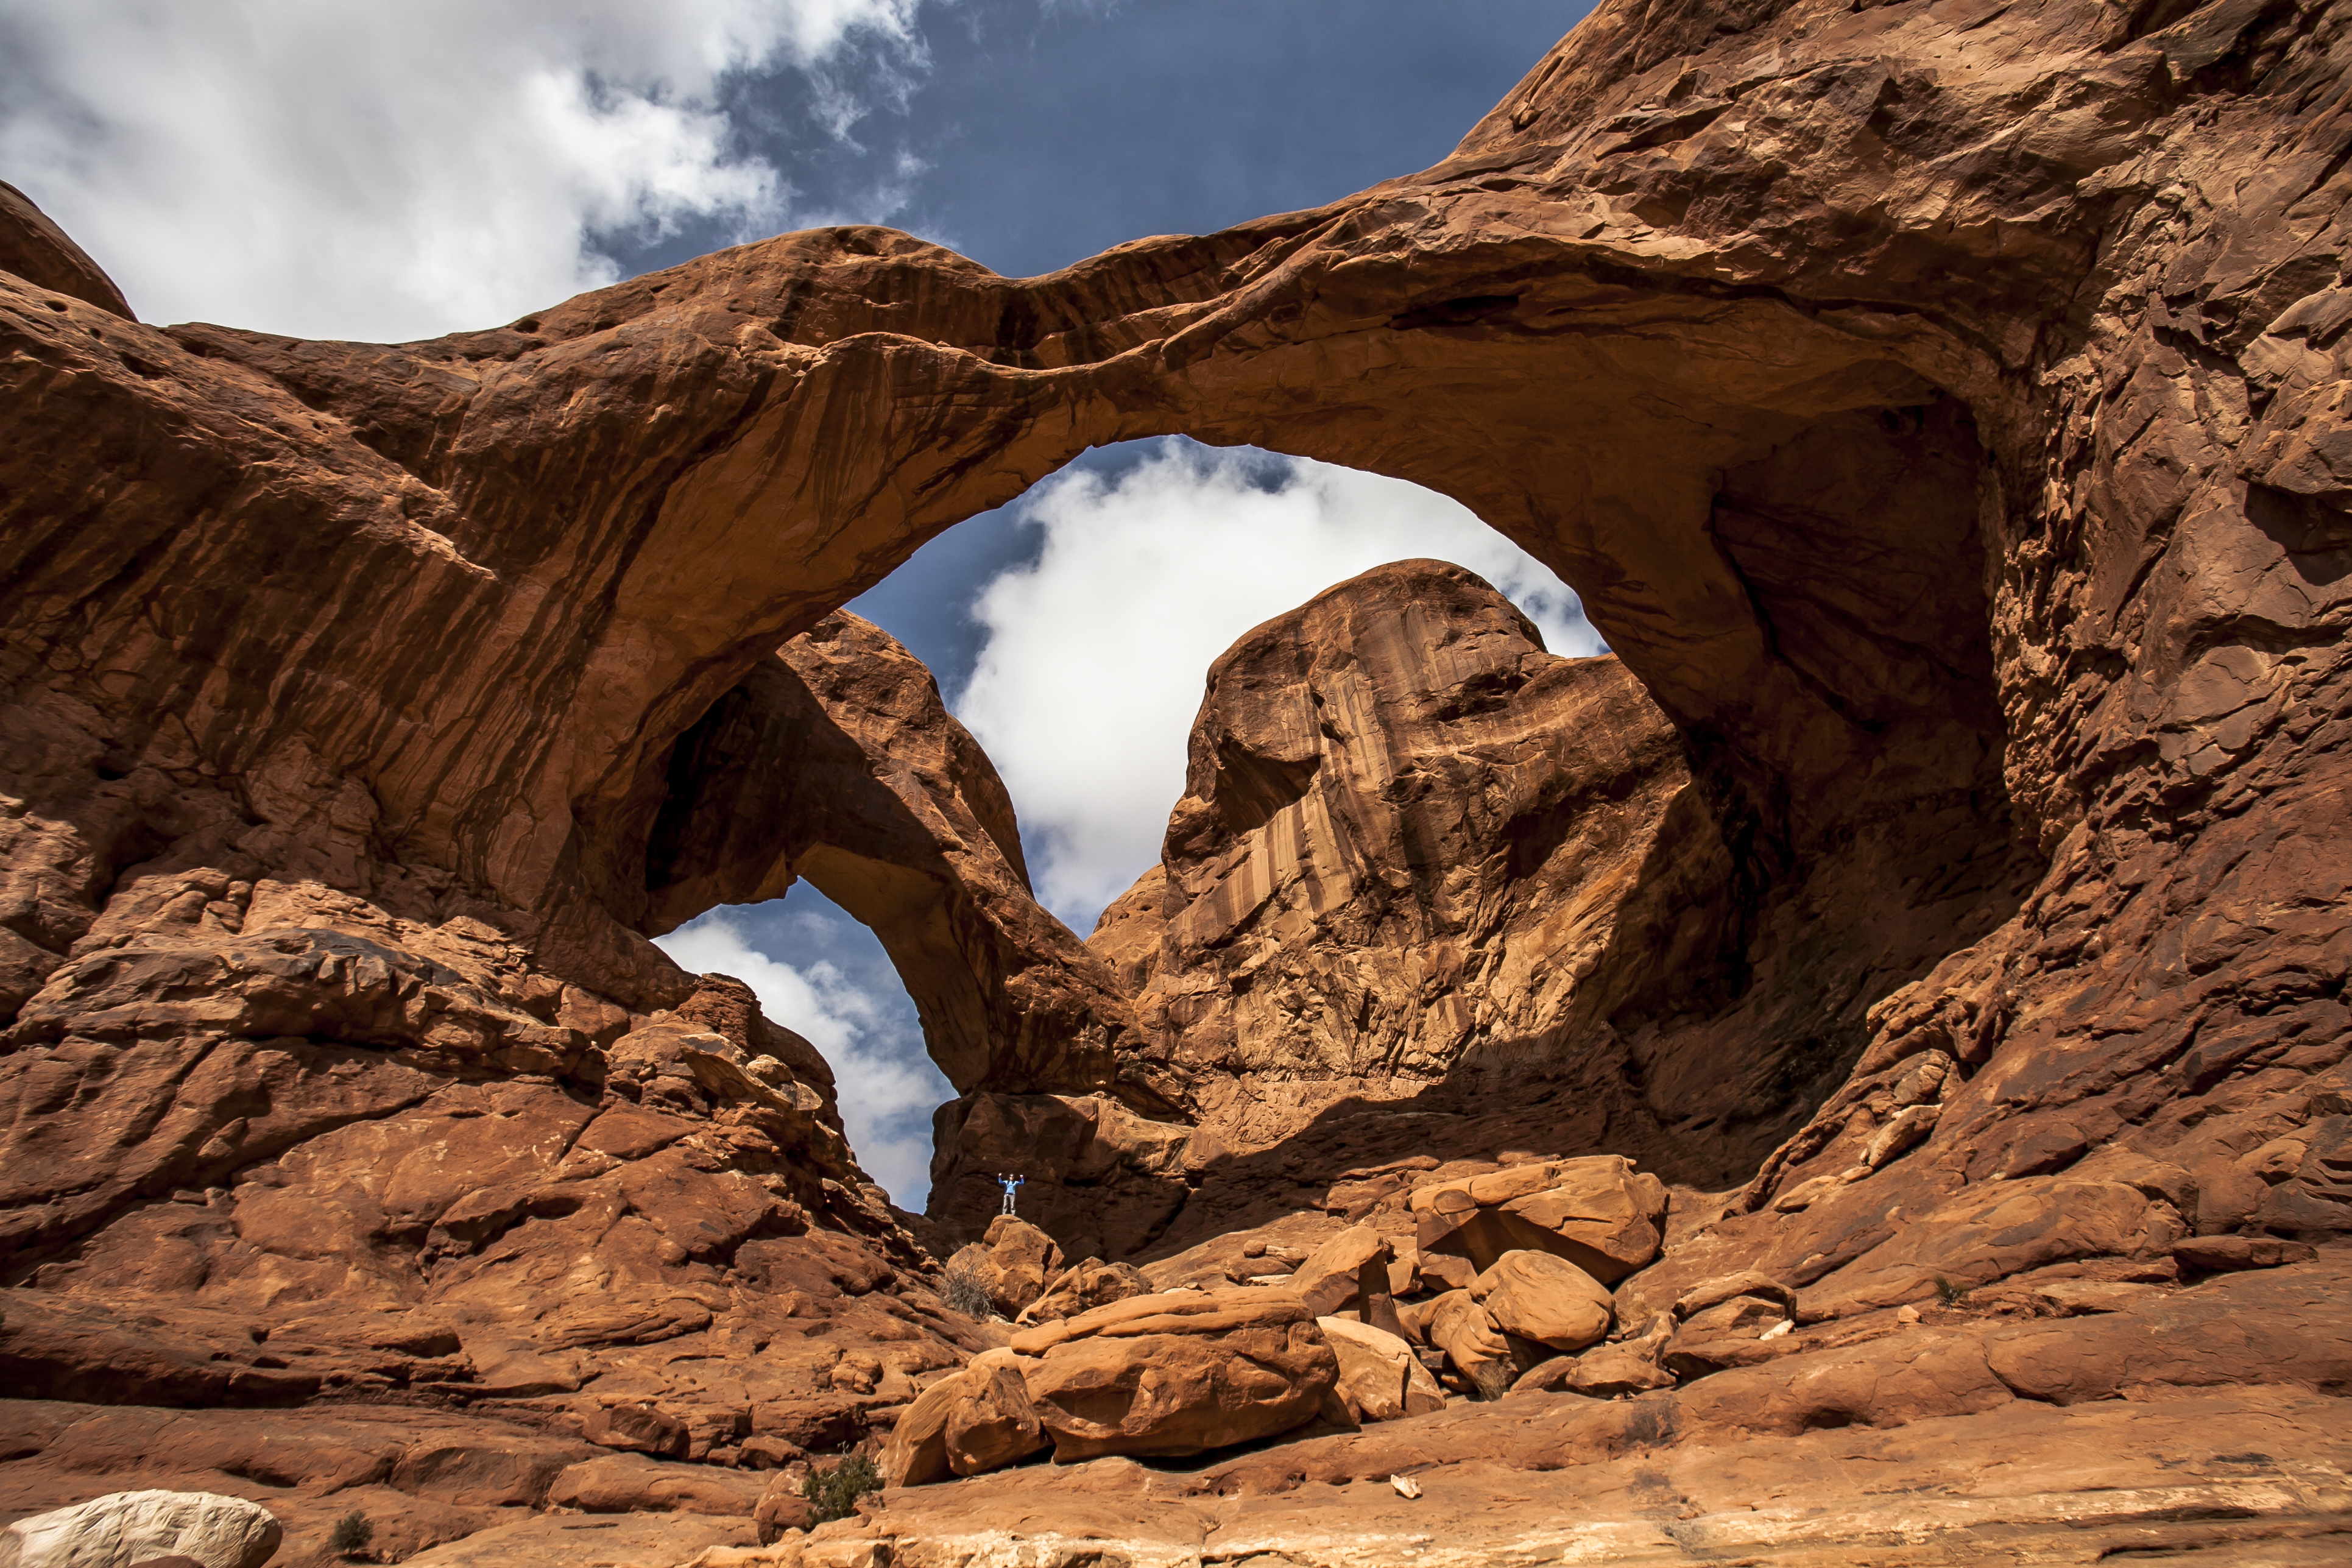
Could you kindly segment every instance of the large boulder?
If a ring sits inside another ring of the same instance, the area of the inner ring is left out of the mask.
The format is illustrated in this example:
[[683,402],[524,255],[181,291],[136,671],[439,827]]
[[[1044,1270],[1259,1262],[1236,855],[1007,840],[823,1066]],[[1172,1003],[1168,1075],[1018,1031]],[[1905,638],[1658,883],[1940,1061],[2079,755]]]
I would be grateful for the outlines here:
[[1278,1435],[1312,1419],[1339,1375],[1336,1355],[1309,1318],[1202,1335],[1172,1333],[1081,1340],[1058,1346],[1024,1374],[1040,1417],[1053,1438],[1056,1461],[1066,1462],[1111,1454],[1185,1456]]
[[1442,1351],[1465,1380],[1490,1398],[1508,1388],[1520,1372],[1513,1348],[1501,1328],[1468,1289],[1445,1292],[1423,1309],[1416,1320],[1429,1342]]
[[576,1509],[585,1513],[681,1512],[738,1518],[754,1514],[770,1485],[753,1473],[709,1466],[665,1462],[635,1454],[614,1454],[572,1465],[561,1472],[548,1489],[547,1500],[552,1506]]
[[1299,1264],[1284,1288],[1304,1297],[1320,1317],[1361,1305],[1368,1295],[1388,1292],[1391,1282],[1388,1271],[1394,1253],[1391,1243],[1370,1226],[1360,1223],[1328,1239]]
[[1017,1321],[1025,1326],[1067,1318],[1097,1307],[1150,1292],[1151,1284],[1139,1269],[1124,1263],[1105,1263],[1097,1258],[1088,1258],[1056,1276],[1039,1297],[1020,1311]]
[[892,1485],[916,1485],[999,1468],[1050,1445],[1062,1463],[1107,1454],[1187,1456],[1289,1431],[1313,1418],[1339,1378],[1339,1363],[1307,1302],[1290,1291],[1234,1287],[1218,1291],[1181,1290],[1131,1298],[1018,1331],[1008,1345],[979,1355],[966,1368],[928,1387],[899,1417],[881,1466]]
[[1024,1380],[1023,1366],[1035,1364],[1002,1347],[981,1354],[963,1369],[930,1385],[901,1415],[883,1452],[881,1468],[888,1485],[911,1486],[994,1469],[1039,1451],[1051,1441],[1044,1433]]
[[985,1291],[996,1311],[1008,1318],[1016,1316],[1045,1294],[1047,1285],[1062,1272],[1064,1260],[1058,1245],[1042,1230],[1013,1215],[1005,1214],[992,1221],[982,1241],[962,1247],[950,1258],[948,1271],[971,1278]]
[[1466,1258],[1483,1271],[1506,1253],[1517,1249],[1538,1250],[1566,1258],[1605,1285],[1614,1283],[1655,1259],[1662,1246],[1668,1195],[1664,1184],[1621,1155],[1602,1155],[1530,1163],[1421,1187],[1410,1195],[1418,1245],[1423,1253],[1448,1253]]
[[1445,1396],[1430,1373],[1422,1365],[1408,1342],[1386,1331],[1345,1318],[1328,1316],[1316,1321],[1339,1362],[1337,1394],[1351,1417],[1360,1422],[1380,1422],[1443,1409]]
[[167,1557],[190,1558],[205,1568],[260,1568],[277,1552],[283,1529],[269,1510],[252,1501],[211,1493],[145,1490],[110,1494],[70,1507],[16,1521],[0,1532],[0,1568],[131,1568],[134,1564]]
[[1548,1253],[1514,1249],[1479,1275],[1470,1289],[1500,1330],[1559,1352],[1579,1352],[1602,1340],[1612,1325],[1612,1302],[1608,1289],[1572,1262]]
[[1306,1301],[1286,1289],[1240,1287],[1222,1290],[1170,1292],[1131,1299],[1013,1335],[1012,1351],[1038,1360],[1022,1364],[1027,1388],[1061,1462],[1107,1454],[1183,1455],[1279,1434],[1311,1420],[1338,1379],[1338,1363]]

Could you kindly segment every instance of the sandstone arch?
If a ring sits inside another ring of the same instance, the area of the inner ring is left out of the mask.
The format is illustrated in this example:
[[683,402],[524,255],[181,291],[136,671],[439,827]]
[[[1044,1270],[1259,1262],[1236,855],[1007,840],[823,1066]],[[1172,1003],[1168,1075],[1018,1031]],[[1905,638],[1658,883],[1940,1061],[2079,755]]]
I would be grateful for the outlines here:
[[[494,913],[560,975],[597,977],[632,1008],[675,998],[677,981],[636,936],[654,918],[644,875],[678,740],[766,658],[943,528],[1010,497],[1090,443],[1177,431],[1377,468],[1454,495],[1559,571],[1683,735],[1729,846],[1759,941],[1775,896],[1831,889],[1781,951],[1847,951],[1835,878],[1887,883],[2023,843],[2051,868],[2015,921],[1973,942],[1928,928],[1836,1004],[1850,1017],[1874,986],[1911,985],[1869,1016],[1864,1077],[1930,1048],[1973,1067],[2025,1040],[1946,1121],[1918,1169],[1954,1173],[2028,1110],[2064,1107],[2078,1134],[2118,1136],[2184,1093],[2155,1075],[2196,1037],[2242,1026],[2246,1061],[2288,1048],[2266,1017],[2280,994],[2316,1008],[2340,985],[2337,851],[2280,849],[2341,804],[2318,753],[2341,680],[2341,286],[2340,40],[2305,12],[2262,5],[2114,9],[2048,4],[1865,12],[1819,31],[1792,8],[1608,7],[1577,30],[1442,165],[1339,203],[1202,237],[1141,240],[1048,278],[1013,281],[882,229],[789,235],[585,296],[499,331],[400,346],[312,344],[201,326],[159,331],[14,279],[0,279],[11,337],[5,681],[56,850],[33,849],[12,927],[36,975],[95,921],[116,872],[170,846],[267,825],[274,856],[330,885]],[[2187,959],[2151,886],[2209,902],[2231,876],[2239,917]],[[1753,1194],[1841,1149],[1843,1121],[1792,1143]],[[2104,1019],[2150,987],[2168,1001],[2120,1047]]]

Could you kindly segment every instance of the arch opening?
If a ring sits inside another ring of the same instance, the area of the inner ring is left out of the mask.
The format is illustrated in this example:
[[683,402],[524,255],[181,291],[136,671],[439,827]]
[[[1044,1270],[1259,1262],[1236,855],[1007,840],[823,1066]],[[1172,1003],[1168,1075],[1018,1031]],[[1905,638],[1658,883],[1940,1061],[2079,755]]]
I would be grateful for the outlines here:
[[723,973],[749,984],[769,1020],[804,1037],[832,1066],[843,1130],[863,1169],[901,1206],[919,1212],[928,1199],[933,1110],[955,1093],[927,1052],[920,1016],[887,950],[869,928],[827,900],[813,882],[802,881],[782,897],[761,903],[714,908],[658,940],[658,945],[689,973]]
[[[1196,1231],[1245,1222],[1249,1205],[1295,1203],[1297,1168],[1316,1179],[1446,1140],[1491,1154],[1503,1130],[1481,1100],[1535,1073],[1544,1110],[1511,1106],[1525,1138],[1547,1123],[1557,1152],[1635,1152],[1676,1181],[1733,1185],[1841,1082],[1863,1047],[1870,1006],[2011,915],[2035,869],[2002,788],[1981,535],[1991,468],[1964,405],[1915,384],[1901,400],[1783,423],[1776,439],[1699,476],[1703,495],[1654,522],[1721,580],[1708,636],[1677,636],[1624,602],[1660,586],[1622,568],[1587,581],[1633,645],[1621,703],[1656,704],[1674,754],[1598,944],[1578,956],[1574,1001],[1517,1030],[1465,1032],[1443,1067],[1388,1075],[1331,1071],[1272,1132],[1236,1121],[1216,1080],[1267,1079],[1264,1053],[1189,1051],[1185,1021],[1149,1016],[1151,978],[1117,938],[1083,943],[1038,908],[1011,801],[986,762],[942,741],[939,763],[887,809],[858,812],[847,846],[828,827],[781,856],[880,933],[922,1011],[931,1048],[961,1096],[940,1110],[930,1212],[960,1231],[985,1222],[996,1167],[1059,1178],[1027,1200],[1066,1240],[1107,1256],[1171,1248]],[[871,772],[873,700],[823,743],[750,741],[744,713],[760,706],[755,680],[730,691],[680,742],[647,879],[658,908],[679,916],[746,862],[745,823],[810,822],[805,773]],[[1558,802],[1505,824],[1502,851],[1524,879],[1574,837],[1580,804]],[[945,797],[961,850],[918,849],[920,870],[898,863]],[[1202,1129],[1171,1167],[1166,1139],[1136,1124]],[[977,844],[998,875],[974,900],[969,851]],[[1269,803],[1238,831],[1265,830],[1297,795]],[[1555,558],[1591,570],[1593,554],[1557,548],[1572,529],[1554,528]],[[1523,492],[1520,516],[1550,510]]]

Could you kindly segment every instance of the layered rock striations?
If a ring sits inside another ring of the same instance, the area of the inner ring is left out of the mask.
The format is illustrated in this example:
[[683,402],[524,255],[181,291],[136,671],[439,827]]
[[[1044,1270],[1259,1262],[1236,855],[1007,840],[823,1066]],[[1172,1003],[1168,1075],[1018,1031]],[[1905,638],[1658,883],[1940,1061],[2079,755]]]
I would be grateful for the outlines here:
[[1162,861],[1105,913],[1091,942],[1137,995],[1140,1026],[1202,1081],[1204,1121],[1236,1152],[1277,1144],[1339,1101],[1405,1100],[1450,1078],[1541,1070],[1544,1045],[1612,950],[1619,916],[1652,861],[1675,856],[1657,837],[1673,802],[1690,784],[1677,736],[1616,659],[1560,659],[1509,602],[1461,568],[1417,561],[1376,569],[1247,634],[1213,665],[1189,742],[1186,792],[1171,816]]

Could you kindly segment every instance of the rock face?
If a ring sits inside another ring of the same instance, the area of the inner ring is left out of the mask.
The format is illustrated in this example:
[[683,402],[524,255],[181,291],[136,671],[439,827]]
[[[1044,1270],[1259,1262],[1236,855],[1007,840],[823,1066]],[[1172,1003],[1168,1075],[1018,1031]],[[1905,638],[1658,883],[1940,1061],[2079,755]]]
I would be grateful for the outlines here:
[[1616,659],[1569,660],[1547,654],[1532,624],[1471,573],[1434,561],[1377,567],[1246,635],[1214,663],[1190,740],[1186,794],[1171,815],[1162,862],[1108,910],[1090,942],[1137,994],[1140,1026],[1202,1079],[1205,1121],[1236,1151],[1279,1143],[1342,1098],[1370,1103],[1411,1097],[1471,1066],[1524,1073],[1567,1021],[1584,981],[1603,963],[1671,801],[1689,784],[1674,731]]
[[[663,1463],[835,1448],[912,1409],[919,1380],[993,1347],[931,1295],[914,1241],[845,1162],[821,1073],[723,985],[682,974],[645,941],[716,900],[829,879],[905,958],[961,1100],[941,1117],[938,1217],[976,1234],[992,1162],[1017,1151],[1038,1222],[1073,1256],[1192,1255],[1245,1223],[1366,1224],[1433,1296],[1412,1317],[1484,1393],[1512,1384],[1524,1349],[1476,1296],[1478,1252],[1420,1251],[1414,1191],[1577,1157],[1630,1156],[1670,1184],[1653,1262],[1613,1285],[1620,1341],[1580,1384],[1630,1392],[1663,1359],[1696,1382],[1505,1421],[1475,1402],[1229,1462],[1200,1484],[1256,1497],[1452,1459],[1545,1476],[1544,1519],[1609,1519],[1652,1549],[1661,1437],[1753,1456],[1706,1475],[1817,1477],[1822,1456],[1938,1477],[1906,1540],[2001,1515],[2055,1542],[2094,1506],[2281,1525],[2337,1506],[2244,1455],[2325,1453],[2345,1372],[2331,1260],[2351,1214],[2346,738],[2352,733],[2347,29],[2335,8],[2281,0],[1875,5],[1610,0],[1435,167],[1324,206],[1014,280],[875,227],[789,235],[629,281],[490,331],[408,345],[317,344],[208,326],[148,327],[37,213],[0,203],[0,1014],[1,1373],[12,1391],[111,1405],[20,1414],[43,1507],[150,1462],[168,1426],[222,1488],[257,1472],[245,1415],[327,1431],[316,1398],[414,1401],[336,1449],[277,1440],[268,1470],[375,1500],[429,1563],[563,1554],[558,1518],[487,1528],[605,1449]],[[1086,949],[1030,913],[1006,811],[918,674],[835,610],[930,539],[1101,442],[1177,431],[1375,468],[1454,495],[1575,584],[1613,660],[1549,661],[1516,621],[1444,573],[1322,598],[1221,667],[1163,865]],[[1030,1412],[1062,1456],[1161,1451],[1297,1430],[1338,1373],[1309,1317],[1272,1323],[1267,1288],[1224,1329],[1117,1301],[1015,1336]],[[2017,1465],[2003,1491],[1901,1447],[1888,1428],[1956,1418]],[[1758,1510],[1689,1478],[1709,1516],[1657,1550],[1753,1554]],[[977,1457],[1032,1440],[1001,1382],[955,1440]],[[1638,1336],[1721,1279],[1754,1273],[1796,1300],[1744,1288]],[[1945,1321],[1981,1290],[2036,1321]]]
[[0,181],[0,272],[10,273],[42,289],[84,302],[129,321],[136,320],[127,301],[105,272],[60,228],[14,186]]
[[1138,1027],[1194,1079],[1202,1130],[1241,1158],[1289,1144],[1318,1119],[1383,1105],[1412,1111],[1517,1080],[1530,1100],[1559,1093],[1559,1075],[1573,1077],[1588,1133],[1606,1125],[1620,1147],[1657,1139],[1657,1114],[1626,1089],[1622,1049],[1604,1021],[1691,942],[1675,925],[1705,922],[1710,910],[1660,902],[1661,887],[1687,888],[1722,854],[1711,818],[1674,808],[1691,787],[1681,742],[1619,660],[1555,658],[1523,616],[1474,574],[1439,562],[1405,562],[1366,573],[1245,636],[1214,663],[1190,740],[1187,794],[1172,813],[1161,862],[1106,912],[1089,943],[1137,995]]

